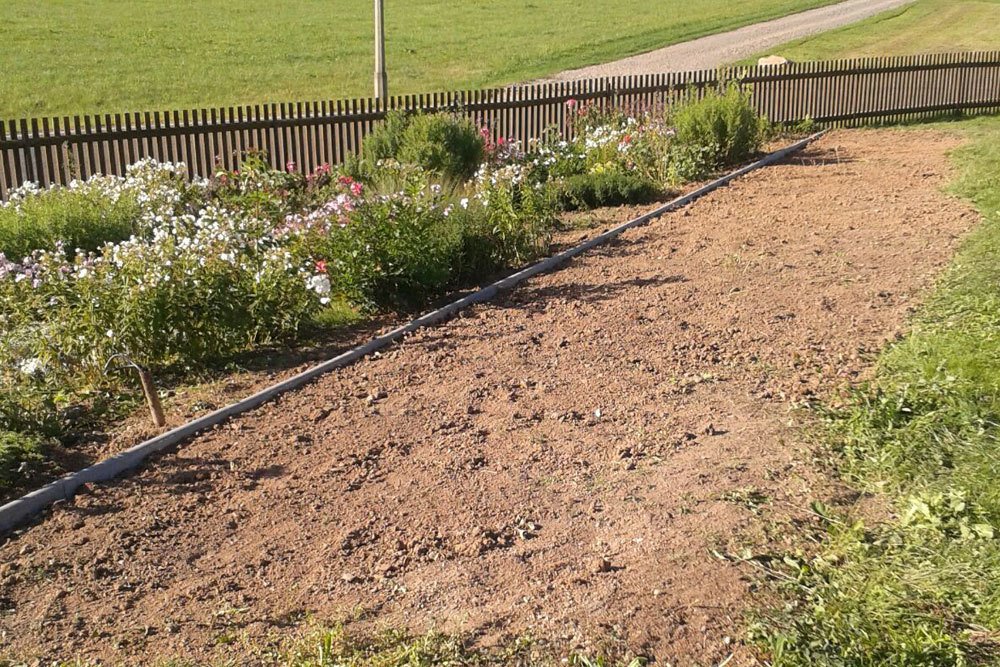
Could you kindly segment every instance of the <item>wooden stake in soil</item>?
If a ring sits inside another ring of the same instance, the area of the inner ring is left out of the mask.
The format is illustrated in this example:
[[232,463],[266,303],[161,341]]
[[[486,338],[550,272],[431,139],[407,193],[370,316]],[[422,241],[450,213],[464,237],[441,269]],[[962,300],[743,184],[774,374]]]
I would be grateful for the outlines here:
[[109,371],[110,365],[116,358],[124,361],[123,365],[113,370],[122,370],[126,368],[132,368],[138,373],[145,398],[153,421],[156,427],[161,428],[166,425],[165,415],[160,398],[151,374],[148,370],[139,365],[123,354],[116,354],[111,357],[105,366],[105,374]]

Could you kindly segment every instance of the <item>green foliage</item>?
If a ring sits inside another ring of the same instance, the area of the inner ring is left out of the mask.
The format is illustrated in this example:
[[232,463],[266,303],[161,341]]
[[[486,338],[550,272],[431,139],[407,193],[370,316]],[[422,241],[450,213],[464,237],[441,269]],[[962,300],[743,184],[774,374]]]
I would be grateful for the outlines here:
[[440,292],[451,282],[453,260],[459,246],[456,231],[447,221],[439,209],[400,200],[390,200],[365,206],[358,211],[348,226],[334,229],[327,236],[312,243],[313,252],[324,258],[333,274],[334,290],[351,302],[362,306],[413,307],[422,304],[431,296]]
[[43,461],[41,450],[41,442],[38,437],[29,434],[0,430],[0,492],[23,486]]
[[96,189],[54,189],[6,206],[0,205],[0,252],[10,258],[19,259],[38,249],[52,249],[60,241],[69,249],[95,250],[105,243],[125,239],[137,231],[136,225],[139,215],[139,207],[133,195],[116,196]]
[[402,111],[394,110],[387,113],[385,119],[374,127],[371,133],[367,135],[363,143],[363,153],[366,159],[374,163],[381,160],[394,159],[398,156],[403,143],[403,137],[410,123],[409,117]]
[[476,194],[464,209],[460,205],[453,213],[454,221],[463,231],[462,240],[463,244],[458,272],[461,280],[470,280],[504,268],[516,267],[538,257],[546,252],[556,223],[554,204],[549,190],[542,184],[534,182],[529,170],[518,165],[511,165],[498,171],[484,170],[478,180]]
[[749,93],[733,83],[722,92],[708,91],[705,96],[682,105],[673,112],[672,117],[676,132],[677,176],[683,180],[698,178],[726,165],[738,164],[747,160],[759,151],[766,132],[767,122],[759,116],[752,105]]
[[417,164],[432,172],[439,173],[447,180],[464,181],[473,175],[482,161],[485,142],[469,118],[439,113],[414,116],[404,134],[398,158],[405,163]]
[[399,112],[390,112],[383,123],[365,139],[364,152],[367,159],[374,161],[393,159],[405,164],[416,165],[449,181],[458,182],[465,181],[475,173],[484,156],[484,140],[468,118],[445,113],[425,114],[406,116]]
[[1000,582],[1000,553],[993,540],[982,538],[968,541],[929,536],[896,524],[870,529],[860,522],[852,525],[832,523],[826,534],[823,554],[810,558],[786,556],[783,565],[790,601],[785,609],[753,627],[750,634],[767,647],[774,667],[892,666],[993,664],[998,656],[995,638],[991,636],[1000,620],[995,593]]
[[397,630],[387,630],[371,636],[353,636],[340,627],[330,630],[317,631],[290,652],[283,662],[287,667],[405,667],[437,667],[445,665],[457,667],[477,667],[519,665],[530,665],[530,641],[518,640],[506,647],[494,651],[472,648],[461,638],[434,632],[416,636]]
[[756,627],[755,634],[770,652],[774,666],[837,665],[971,665],[1000,663],[1000,486],[997,482],[1000,441],[1000,211],[1000,126],[995,119],[964,126],[979,140],[957,155],[966,170],[958,191],[976,201],[987,220],[972,233],[916,321],[909,336],[883,353],[873,382],[859,391],[852,406],[829,414],[830,435],[843,476],[862,490],[884,494],[896,517],[886,524],[868,527],[834,521],[827,527],[823,551],[812,558],[786,558],[790,607],[784,612],[772,613]]
[[654,200],[660,192],[659,188],[652,182],[634,172],[624,172],[617,169],[595,173],[578,174],[564,179],[555,186],[559,207],[563,210],[589,209],[606,206],[615,206],[625,204],[640,204]]

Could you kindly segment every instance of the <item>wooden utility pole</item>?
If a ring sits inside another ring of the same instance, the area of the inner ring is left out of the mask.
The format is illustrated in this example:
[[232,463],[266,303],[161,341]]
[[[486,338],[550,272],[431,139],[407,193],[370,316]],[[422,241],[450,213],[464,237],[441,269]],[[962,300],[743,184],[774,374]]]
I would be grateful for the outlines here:
[[388,96],[387,89],[387,76],[385,62],[384,6],[383,5],[383,0],[374,0],[375,18],[375,62],[374,85],[374,94],[377,99],[384,99]]

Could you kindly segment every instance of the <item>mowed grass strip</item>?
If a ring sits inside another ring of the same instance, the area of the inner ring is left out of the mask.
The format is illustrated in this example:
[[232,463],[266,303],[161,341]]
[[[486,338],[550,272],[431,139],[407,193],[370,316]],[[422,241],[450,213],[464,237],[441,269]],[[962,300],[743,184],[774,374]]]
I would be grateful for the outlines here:
[[986,219],[965,241],[952,266],[913,323],[911,335],[884,351],[871,384],[859,390],[849,407],[827,412],[832,462],[844,479],[861,491],[871,494],[888,510],[885,521],[865,521],[857,516],[833,517],[819,504],[813,509],[829,518],[825,530],[814,536],[823,546],[814,555],[788,554],[782,558],[787,598],[785,609],[766,613],[754,631],[775,667],[821,666],[1000,665],[1000,412],[1000,180],[1000,118],[983,118],[944,127],[966,133],[973,141],[955,154],[964,175],[954,190],[975,202]]
[[[64,0],[57,2],[8,0],[0,11],[0,118],[195,107],[368,96],[372,88],[373,12],[371,0],[298,0],[294,2],[199,0]],[[539,77],[567,69],[597,63],[828,4],[836,0],[599,0],[584,2],[571,0],[386,0],[387,56],[392,94],[486,87]]]
[[[884,13],[853,25],[794,41],[772,49],[768,53],[781,55],[796,61],[907,55],[915,54],[983,51],[1000,49],[1000,0],[918,0],[913,4]],[[745,62],[756,62],[756,57]]]

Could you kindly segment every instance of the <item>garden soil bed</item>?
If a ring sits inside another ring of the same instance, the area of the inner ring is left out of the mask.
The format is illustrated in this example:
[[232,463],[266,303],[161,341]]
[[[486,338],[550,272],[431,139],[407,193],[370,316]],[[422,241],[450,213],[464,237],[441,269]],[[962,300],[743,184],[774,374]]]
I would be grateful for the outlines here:
[[[926,130],[833,132],[798,157],[745,178],[489,303],[207,433],[122,481],[92,487],[0,546],[0,650],[25,659],[86,658],[131,662],[179,657],[247,663],[244,645],[289,636],[308,613],[320,621],[356,618],[360,624],[469,632],[485,645],[527,632],[561,652],[608,640],[673,665],[750,662],[753,654],[738,642],[744,611],[756,601],[752,571],[712,556],[782,538],[782,525],[825,484],[811,466],[794,406],[859,379],[877,350],[901,330],[914,303],[951,256],[957,241],[978,219],[971,207],[940,190],[953,176],[946,154],[959,140]],[[635,211],[603,212],[608,224]]]

